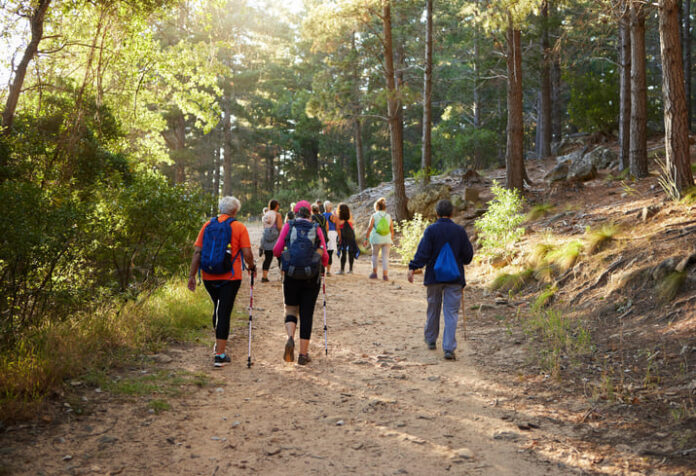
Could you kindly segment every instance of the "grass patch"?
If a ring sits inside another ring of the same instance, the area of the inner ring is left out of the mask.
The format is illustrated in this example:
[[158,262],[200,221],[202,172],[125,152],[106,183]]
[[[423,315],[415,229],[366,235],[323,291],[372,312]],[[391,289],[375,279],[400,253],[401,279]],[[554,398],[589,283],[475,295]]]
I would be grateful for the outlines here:
[[542,367],[558,379],[563,368],[562,361],[570,361],[577,356],[586,354],[592,351],[590,334],[586,327],[577,321],[573,321],[559,310],[553,309],[535,311],[524,323],[525,331],[531,336],[535,338],[539,346],[538,351],[538,358]]
[[[690,188],[684,192],[682,197],[681,202],[682,203],[686,205],[696,205],[696,187],[692,187]],[[696,165],[692,165],[692,168],[696,166]]]
[[171,405],[165,400],[157,399],[152,399],[148,404],[148,408],[154,410],[155,413],[158,414],[171,409]]
[[594,254],[602,249],[615,239],[615,237],[619,231],[619,227],[613,224],[605,224],[599,229],[595,230],[587,229],[586,234],[586,249],[588,254]]
[[555,244],[551,243],[550,241],[544,241],[536,244],[533,248],[532,252],[528,261],[532,266],[536,267],[542,265],[548,261],[548,256],[559,247]]
[[547,287],[535,300],[531,308],[537,311],[546,308],[553,300],[559,288],[555,285]]
[[662,279],[657,285],[657,292],[661,301],[666,302],[671,302],[678,294],[686,280],[687,276],[687,271],[680,272],[678,271],[673,271]]
[[527,214],[526,221],[530,222],[546,216],[552,212],[556,208],[551,204],[546,203],[533,206]]
[[547,256],[548,261],[561,272],[565,272],[574,267],[581,252],[584,248],[584,244],[578,240],[573,240],[551,251]]
[[[188,292],[183,281],[172,281],[150,295],[135,302],[129,302],[119,308],[115,305],[103,308],[92,313],[75,315],[61,321],[46,319],[45,325],[18,339],[18,343],[13,349],[5,349],[0,357],[0,421],[16,421],[33,416],[46,395],[63,384],[66,379],[92,375],[93,380],[104,369],[121,366],[134,361],[136,355],[160,350],[169,342],[200,338],[202,330],[210,326],[210,305],[208,295],[202,290],[195,293]],[[114,392],[125,394],[142,394],[158,390],[161,386],[146,379],[139,383],[125,380]],[[111,388],[105,384],[103,388]]]
[[492,290],[507,292],[511,291],[516,292],[534,280],[534,270],[530,269],[526,269],[518,273],[502,273],[496,276],[490,286]]

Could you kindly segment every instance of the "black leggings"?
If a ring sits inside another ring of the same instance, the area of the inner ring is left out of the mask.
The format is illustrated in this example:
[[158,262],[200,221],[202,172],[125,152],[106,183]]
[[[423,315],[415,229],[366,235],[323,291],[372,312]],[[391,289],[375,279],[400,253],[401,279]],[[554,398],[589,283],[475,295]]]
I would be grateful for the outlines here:
[[349,268],[352,272],[354,261],[354,257],[349,248],[347,248],[342,251],[341,256],[341,271],[343,271],[345,267],[346,259],[346,257],[348,254]]
[[333,262],[332,258],[334,251],[335,250],[328,250],[329,259],[328,264],[330,266],[331,266]]
[[[273,251],[271,250],[264,250],[264,260],[262,266],[262,270],[267,271],[269,270],[273,259]],[[281,269],[281,259],[277,257],[279,269],[280,267]]]
[[216,339],[226,340],[229,336],[230,322],[230,318],[236,296],[241,284],[241,280],[236,280],[232,281],[228,280],[222,281],[204,280],[203,283],[212,300],[214,305],[212,319],[213,324],[216,334]]
[[[311,336],[314,310],[320,287],[321,282],[318,277],[306,280],[297,280],[286,275],[283,283],[285,304],[287,306],[299,306],[300,330],[300,339],[310,340]],[[284,322],[293,322],[297,323],[297,316],[287,315]]]

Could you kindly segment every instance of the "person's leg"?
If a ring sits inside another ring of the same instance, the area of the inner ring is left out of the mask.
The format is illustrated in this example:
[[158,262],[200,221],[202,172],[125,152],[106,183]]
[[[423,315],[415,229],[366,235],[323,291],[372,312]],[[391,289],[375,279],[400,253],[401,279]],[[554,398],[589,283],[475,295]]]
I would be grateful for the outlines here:
[[302,289],[300,293],[300,355],[308,356],[308,350],[311,336],[313,321],[313,315],[321,284],[320,280],[306,280],[302,285]]
[[216,339],[216,354],[225,354],[227,340],[229,336],[231,314],[238,291],[241,285],[241,280],[227,281],[218,287],[219,295],[217,308]]
[[382,260],[382,264],[383,278],[384,280],[388,280],[388,262],[390,246],[389,244],[384,244],[382,245],[381,246]]
[[285,318],[284,322],[288,338],[285,345],[284,358],[285,362],[290,362],[294,361],[294,335],[297,327],[299,312],[299,306],[300,302],[298,298],[298,282],[287,275],[283,282]]
[[371,257],[372,263],[372,273],[369,277],[372,279],[377,279],[377,269],[378,257],[380,246],[380,245],[373,244],[371,245],[372,253]]
[[443,343],[443,351],[449,351],[453,352],[457,349],[456,335],[456,331],[461,300],[462,292],[462,287],[458,284],[449,284],[444,286],[443,299],[444,322]]
[[354,260],[354,256],[351,252],[348,258],[349,260],[349,273],[352,273],[353,271]]
[[440,315],[442,306],[442,302],[443,284],[433,284],[427,286],[427,317],[424,332],[425,341],[430,345],[435,343],[439,334]]
[[262,282],[268,282],[268,275],[269,271],[273,258],[273,250],[264,250],[264,260],[262,266]]
[[345,247],[341,250],[340,267],[340,274],[343,274],[345,269],[346,260],[348,251]]
[[328,251],[329,258],[328,265],[326,268],[326,273],[328,277],[330,275],[330,271],[333,260],[332,261],[334,250],[328,250]]

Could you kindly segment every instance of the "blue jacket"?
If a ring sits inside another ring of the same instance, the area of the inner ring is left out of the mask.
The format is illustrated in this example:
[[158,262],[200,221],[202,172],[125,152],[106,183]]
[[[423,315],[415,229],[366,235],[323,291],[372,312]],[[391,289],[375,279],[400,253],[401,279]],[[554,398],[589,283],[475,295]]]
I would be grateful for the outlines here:
[[433,268],[441,248],[447,243],[449,243],[460,270],[461,279],[449,284],[461,283],[463,288],[466,284],[463,265],[471,263],[474,254],[472,245],[464,228],[448,218],[440,218],[426,229],[413,259],[409,264],[409,269],[415,270],[426,266],[424,285],[436,284],[435,273]]

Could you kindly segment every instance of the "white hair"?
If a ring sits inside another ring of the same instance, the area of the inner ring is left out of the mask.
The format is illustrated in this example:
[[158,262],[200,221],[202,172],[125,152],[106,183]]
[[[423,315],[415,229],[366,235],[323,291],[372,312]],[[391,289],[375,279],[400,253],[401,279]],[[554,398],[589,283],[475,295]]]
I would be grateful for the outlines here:
[[219,202],[219,211],[221,214],[232,215],[236,214],[240,210],[241,206],[240,201],[236,198],[232,196],[226,196],[221,198]]
[[324,202],[324,207],[327,212],[333,208],[333,206],[331,202],[327,200],[327,201]]

